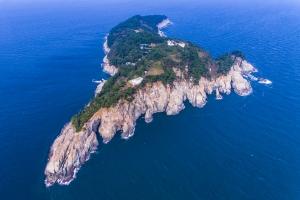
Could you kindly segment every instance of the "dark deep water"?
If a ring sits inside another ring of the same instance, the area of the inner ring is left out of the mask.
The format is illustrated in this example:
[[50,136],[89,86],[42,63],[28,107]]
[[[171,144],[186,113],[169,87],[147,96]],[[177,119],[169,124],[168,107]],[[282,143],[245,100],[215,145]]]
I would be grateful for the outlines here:
[[[93,4],[65,3],[38,5],[0,3],[0,113],[0,178],[0,199],[209,199],[300,199],[300,56],[300,3],[221,3],[213,4],[188,1],[184,3],[139,3],[135,0],[124,3],[101,3]],[[164,30],[168,36],[189,40],[210,51],[213,57],[235,49],[242,49],[248,58],[247,60],[260,70],[256,75],[266,77],[274,83],[268,86],[252,82],[254,91],[250,96],[241,97],[233,93],[220,101],[210,96],[207,104],[203,109],[194,108],[186,101],[186,109],[176,116],[168,116],[164,113],[155,114],[153,122],[147,125],[141,117],[138,121],[134,137],[125,142],[118,134],[108,145],[100,144],[98,152],[92,155],[89,161],[83,165],[74,181],[68,186],[55,185],[47,189],[44,185],[44,174],[49,148],[65,123],[92,98],[96,84],[91,82],[92,79],[109,78],[102,71],[100,65],[104,54],[102,48],[104,37],[112,27],[135,14],[166,14],[175,24]]]

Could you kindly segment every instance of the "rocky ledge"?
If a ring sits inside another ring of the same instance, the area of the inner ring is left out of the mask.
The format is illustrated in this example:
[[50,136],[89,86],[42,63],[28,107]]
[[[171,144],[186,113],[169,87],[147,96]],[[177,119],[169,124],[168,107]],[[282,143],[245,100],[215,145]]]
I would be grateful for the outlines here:
[[228,74],[217,78],[207,79],[202,77],[196,86],[192,81],[183,80],[183,75],[179,69],[173,68],[174,71],[181,81],[176,81],[172,85],[164,85],[160,82],[154,83],[145,87],[137,92],[134,96],[134,100],[130,102],[120,100],[117,105],[108,109],[100,109],[84,126],[83,131],[76,132],[71,122],[65,125],[60,134],[56,139],[51,147],[45,172],[46,178],[45,183],[48,187],[56,182],[60,184],[67,184],[75,177],[75,173],[84,162],[88,159],[89,155],[97,149],[98,143],[95,133],[99,133],[102,138],[104,143],[108,143],[115,135],[117,131],[122,130],[121,138],[127,139],[133,136],[137,119],[144,114],[146,122],[151,122],[154,113],[165,112],[169,115],[173,115],[177,114],[184,109],[184,101],[188,100],[193,106],[201,108],[206,104],[206,97],[215,91],[218,99],[222,97],[219,93],[230,94],[232,88],[239,95],[244,96],[248,95],[253,91],[250,83],[241,76],[245,73],[250,73],[257,70],[252,65],[238,58],[237,59]]

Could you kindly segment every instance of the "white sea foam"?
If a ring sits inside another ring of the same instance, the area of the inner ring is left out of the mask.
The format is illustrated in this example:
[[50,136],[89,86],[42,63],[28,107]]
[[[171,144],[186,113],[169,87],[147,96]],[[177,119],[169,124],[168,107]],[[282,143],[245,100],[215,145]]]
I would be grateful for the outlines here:
[[49,182],[46,180],[44,182],[47,188],[48,187],[49,187],[53,185],[53,184]]
[[265,84],[272,84],[272,81],[271,81],[267,79],[263,79],[263,80],[258,81],[258,83]]
[[256,81],[258,80],[258,78],[250,74],[247,76],[251,79],[249,80]]
[[102,83],[102,80],[98,80],[92,79],[92,82],[97,83]]
[[108,43],[107,39],[108,35],[105,37],[105,41],[103,45],[103,49],[106,55],[110,52],[110,48],[108,47]]
[[128,137],[132,137],[134,135],[135,129],[136,128],[134,128],[131,134],[128,135]]
[[69,185],[76,177],[77,172],[79,171],[79,167],[76,167],[73,172],[73,174],[72,178],[67,181],[61,180],[63,179],[58,179],[57,182],[58,184],[63,185]]

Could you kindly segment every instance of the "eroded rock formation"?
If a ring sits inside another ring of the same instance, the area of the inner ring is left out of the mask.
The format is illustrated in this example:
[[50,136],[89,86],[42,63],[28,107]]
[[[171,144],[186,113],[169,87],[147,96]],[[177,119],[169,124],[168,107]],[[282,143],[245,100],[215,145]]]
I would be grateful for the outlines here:
[[100,109],[84,126],[83,131],[77,132],[70,122],[62,129],[61,133],[54,142],[51,148],[47,165],[45,171],[46,179],[45,181],[46,185],[51,185],[57,182],[60,184],[66,184],[70,182],[74,176],[77,170],[87,159],[90,153],[97,149],[98,144],[96,133],[100,133],[104,143],[108,143],[115,135],[118,130],[122,131],[122,138],[127,139],[133,135],[135,130],[136,120],[144,113],[146,122],[151,122],[154,113],[165,112],[169,115],[173,115],[177,114],[184,109],[184,101],[188,100],[193,106],[201,108],[205,105],[207,96],[216,91],[217,98],[221,96],[220,93],[230,94],[232,88],[239,95],[243,96],[248,95],[253,91],[249,81],[243,78],[242,74],[255,71],[255,68],[250,64],[240,59],[237,59],[228,74],[210,80],[202,77],[197,85],[190,81],[184,80],[182,74],[179,69],[174,68],[176,76],[180,77],[179,81],[175,81],[172,86],[168,85],[164,85],[160,82],[154,83],[145,87],[137,92],[134,96],[134,100],[131,102],[120,100],[116,106],[108,109]]
[[48,163],[46,167],[45,172],[46,178],[45,183],[48,187],[56,182],[60,184],[68,184],[75,176],[76,172],[80,167],[89,157],[90,153],[91,153],[97,150],[98,142],[96,135],[97,128],[99,124],[99,121],[90,121],[85,131],[76,132],[75,128],[72,126],[71,122],[67,123],[63,128],[60,135],[56,139],[52,145],[50,150],[48,159]]

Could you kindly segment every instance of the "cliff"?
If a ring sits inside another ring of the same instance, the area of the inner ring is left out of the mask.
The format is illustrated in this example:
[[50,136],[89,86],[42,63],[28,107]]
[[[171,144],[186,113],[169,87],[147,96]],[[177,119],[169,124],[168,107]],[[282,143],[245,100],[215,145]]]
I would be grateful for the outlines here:
[[60,184],[68,184],[75,176],[76,172],[84,162],[88,159],[90,154],[96,150],[97,150],[98,142],[96,138],[97,125],[99,124],[99,121],[95,121],[88,124],[86,131],[82,132],[77,132],[70,122],[65,125],[60,134],[56,139],[52,145],[49,153],[48,162],[45,171],[46,178],[45,182],[46,186],[50,186],[57,182]]
[[[211,80],[202,77],[197,85],[190,81],[182,79],[182,81],[174,81],[173,86],[161,84],[161,82],[157,82],[140,89],[134,96],[134,100],[131,102],[120,100],[117,105],[109,109],[100,109],[84,126],[83,131],[76,132],[74,127],[70,122],[62,129],[61,133],[54,142],[51,148],[47,165],[45,171],[46,178],[45,183],[48,187],[56,182],[60,184],[67,184],[72,180],[80,166],[88,159],[90,153],[94,152],[97,149],[98,143],[96,135],[98,132],[102,138],[104,143],[108,143],[115,135],[118,130],[122,131],[122,138],[127,139],[134,134],[136,121],[141,115],[145,114],[145,122],[151,122],[154,113],[163,112],[165,111],[167,115],[175,115],[184,109],[183,101],[187,100],[195,107],[202,108],[206,103],[206,97],[216,91],[218,95],[220,93],[230,94],[232,88],[239,95],[243,96],[248,95],[252,92],[252,88],[249,82],[241,74],[255,71],[255,68],[250,64],[238,58],[228,74]],[[174,68],[177,77],[181,77],[183,73],[179,70]]]

